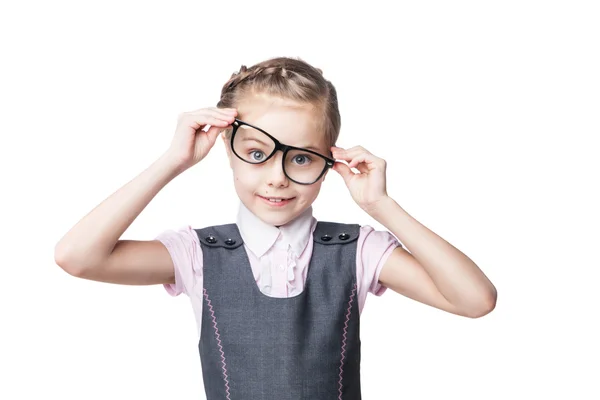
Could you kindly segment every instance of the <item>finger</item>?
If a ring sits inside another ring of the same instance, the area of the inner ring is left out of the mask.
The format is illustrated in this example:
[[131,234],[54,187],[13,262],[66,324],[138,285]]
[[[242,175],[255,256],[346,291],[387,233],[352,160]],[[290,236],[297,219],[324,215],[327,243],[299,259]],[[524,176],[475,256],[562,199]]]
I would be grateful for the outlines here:
[[213,109],[212,110],[228,116],[231,115],[237,115],[237,109],[233,108],[216,108],[216,107]]
[[364,152],[370,153],[368,150],[361,146],[354,146],[350,148],[344,149],[345,148],[335,147],[336,146],[332,147],[338,150],[342,150],[346,152],[344,153],[352,153],[350,154]]
[[206,109],[208,110],[203,110],[203,112],[199,112],[198,115],[204,115],[211,116],[229,121],[229,122],[233,122],[235,118],[237,115],[237,111],[233,112],[224,112],[220,110],[216,109]]
[[229,123],[233,123],[236,115],[232,113],[224,113],[218,110],[214,109],[204,109],[199,111],[190,113],[184,113],[184,116],[190,118],[212,118],[219,119],[225,121]]
[[217,139],[222,128],[216,127],[212,127],[207,130],[201,130],[196,132],[195,137],[196,135],[196,140],[205,143],[206,149],[209,150],[213,147]]
[[358,146],[354,146],[350,148],[347,149],[347,151],[364,151],[368,152],[365,148],[359,145]]
[[360,172],[363,173],[367,173],[369,172],[369,168],[367,164],[363,162],[361,162],[357,164],[355,168]]
[[336,162],[333,167],[334,170],[341,175],[345,182],[348,183],[351,178],[355,175],[347,165],[339,162]]
[[362,154],[367,154],[367,155],[375,157],[368,151],[361,146],[356,146],[346,151],[346,155],[351,158],[354,158]]
[[364,163],[360,163],[354,167],[353,168],[357,169],[361,174],[365,174],[369,172],[370,171],[368,165]]
[[365,153],[372,154],[361,146],[356,146],[349,149],[344,149],[337,147],[332,147],[332,153],[334,157],[345,161],[349,161],[351,160],[360,154]]
[[352,158],[347,155],[347,151],[345,149],[333,146],[331,149],[333,158],[340,160],[346,161],[350,161],[351,159]]
[[218,113],[224,116],[235,115],[237,115],[237,109],[233,108],[227,108],[209,107],[205,107],[190,112],[187,114],[203,114],[210,111]]
[[[349,158],[349,164],[355,159],[362,156],[363,157],[370,162],[374,163],[374,164],[379,166],[384,167],[386,163],[384,159],[377,157],[361,146],[357,146],[353,148],[346,150],[345,153],[346,158]],[[355,167],[355,165],[351,165],[351,167]]]
[[188,121],[191,119],[193,121],[197,124],[200,125],[228,126],[234,122],[235,116],[233,115],[226,115],[219,112],[215,110],[204,109],[196,113],[184,113],[183,118]]
[[212,147],[214,144],[218,136],[222,129],[223,128],[215,127],[214,126],[210,128],[206,133],[210,147]]
[[375,157],[370,154],[366,153],[361,153],[353,158],[348,164],[350,168],[356,168],[362,172],[367,172],[372,169],[376,168],[376,164]]
[[188,122],[196,129],[201,128],[206,131],[208,130],[208,127],[218,127],[222,129],[227,127],[231,125],[232,121],[225,119],[215,117],[211,116],[190,116],[191,121]]

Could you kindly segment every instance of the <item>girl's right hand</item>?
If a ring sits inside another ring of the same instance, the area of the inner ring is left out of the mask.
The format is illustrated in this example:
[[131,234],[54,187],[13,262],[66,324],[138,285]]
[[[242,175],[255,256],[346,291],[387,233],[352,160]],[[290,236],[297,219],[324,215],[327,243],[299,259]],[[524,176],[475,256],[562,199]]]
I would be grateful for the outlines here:
[[[179,115],[177,127],[170,147],[167,152],[168,156],[173,159],[175,163],[183,169],[189,168],[202,160],[208,153],[213,146],[220,132],[232,124],[238,110],[229,108],[225,109],[213,107],[208,107],[189,112],[185,112]],[[211,125],[207,132],[203,130],[207,125]]]

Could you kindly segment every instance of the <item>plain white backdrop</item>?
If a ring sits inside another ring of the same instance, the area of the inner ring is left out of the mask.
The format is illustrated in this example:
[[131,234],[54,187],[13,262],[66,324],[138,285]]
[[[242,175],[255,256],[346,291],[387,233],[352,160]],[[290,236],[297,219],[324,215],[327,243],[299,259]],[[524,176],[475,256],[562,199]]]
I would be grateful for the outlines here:
[[[389,292],[380,298],[369,295],[361,321],[363,398],[368,399],[573,399],[600,399],[598,327],[599,227],[600,37],[598,5],[592,1],[440,1],[344,3],[324,2],[207,2],[178,0],[169,2],[115,1],[92,2],[58,1],[3,2],[0,8],[1,73],[0,78],[0,121],[2,289],[0,293],[0,399],[204,399],[196,327],[188,297],[171,298],[161,286],[131,287],[86,281],[69,276],[54,263],[54,244],[86,213],[149,166],[169,146],[179,113],[217,104],[221,87],[234,71],[273,56],[298,56],[322,69],[338,90],[342,118],[341,147],[361,145],[388,162],[388,193],[411,215],[473,259],[498,287],[497,307],[490,315],[474,320],[445,313]],[[206,159],[167,185],[126,232],[123,238],[149,240],[165,229],[233,222],[238,201],[220,140]],[[341,178],[331,171],[313,208],[317,219],[365,224],[384,229],[354,204]]]

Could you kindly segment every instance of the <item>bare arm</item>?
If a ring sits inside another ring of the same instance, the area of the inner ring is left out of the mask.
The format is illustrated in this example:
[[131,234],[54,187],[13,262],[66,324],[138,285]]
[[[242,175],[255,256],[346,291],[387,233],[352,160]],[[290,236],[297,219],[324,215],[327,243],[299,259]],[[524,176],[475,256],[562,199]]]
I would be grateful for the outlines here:
[[[379,282],[401,294],[421,302],[455,314],[473,318],[484,316],[495,308],[497,296],[496,288],[478,266],[466,255],[411,216],[387,194],[385,174],[387,163],[360,146],[356,146],[347,150],[332,146],[333,156],[339,160],[347,161],[348,165],[337,161],[334,168],[343,178],[353,198],[360,207],[389,230],[409,249],[410,253],[399,247],[391,253],[380,273]],[[359,172],[355,173],[350,168],[356,168]]]
[[[236,112],[212,108],[208,108],[181,114],[172,144],[169,150],[140,174],[106,199],[78,222],[55,246],[55,262],[64,270],[71,275],[86,279],[115,283],[135,285],[174,283],[174,267],[169,253],[160,241],[119,240],[122,235],[154,197],[173,179],[188,168],[202,160],[211,149],[220,131],[230,125]],[[202,130],[208,125],[212,126],[206,131]]]
[[158,241],[141,241],[119,240],[124,232],[162,188],[180,173],[178,165],[164,154],[148,168],[109,197],[80,220],[57,244],[55,250],[55,262],[67,272],[72,275],[88,279],[115,283],[134,284],[152,284],[173,282],[173,266],[168,250]]
[[400,248],[394,250],[383,267],[379,279],[380,283],[403,295],[448,312],[472,318],[479,318],[489,313],[495,308],[497,295],[496,288],[478,266],[463,253],[412,217],[390,197],[381,202],[380,208],[374,209],[372,215],[400,239],[413,253],[409,253]]

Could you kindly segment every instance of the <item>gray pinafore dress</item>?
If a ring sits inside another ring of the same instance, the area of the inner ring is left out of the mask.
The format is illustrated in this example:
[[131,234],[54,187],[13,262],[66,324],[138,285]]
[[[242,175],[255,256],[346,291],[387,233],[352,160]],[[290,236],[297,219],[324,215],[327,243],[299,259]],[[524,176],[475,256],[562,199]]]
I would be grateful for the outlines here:
[[207,400],[361,400],[360,368],[359,308],[357,299],[356,250],[360,225],[318,221],[313,237],[314,243],[303,292],[293,297],[285,298],[269,297],[261,292],[255,281],[246,251],[236,223],[196,229],[203,253],[203,304],[201,334],[198,345]]

